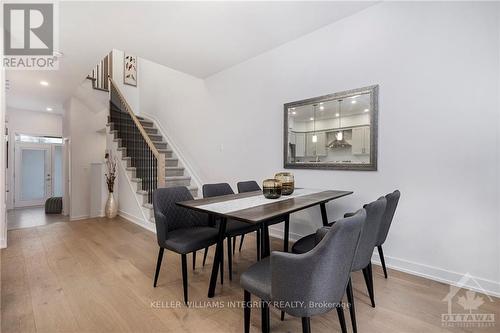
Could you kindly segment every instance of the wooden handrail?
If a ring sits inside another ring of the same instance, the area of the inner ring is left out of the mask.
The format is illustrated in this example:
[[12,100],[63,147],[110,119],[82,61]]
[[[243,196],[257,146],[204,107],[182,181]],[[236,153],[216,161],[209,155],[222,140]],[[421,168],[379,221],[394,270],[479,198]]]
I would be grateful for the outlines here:
[[133,111],[115,82],[111,77],[108,77],[110,84],[116,91],[118,95],[126,110],[139,130],[143,138],[157,160],[157,187],[159,188],[165,186],[165,166],[165,154],[159,152]]

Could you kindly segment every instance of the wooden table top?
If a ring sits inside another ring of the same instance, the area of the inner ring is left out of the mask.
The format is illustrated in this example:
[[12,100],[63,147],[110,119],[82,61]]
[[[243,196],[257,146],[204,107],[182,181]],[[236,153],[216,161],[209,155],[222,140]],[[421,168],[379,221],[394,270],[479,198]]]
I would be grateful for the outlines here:
[[211,204],[226,203],[230,204],[234,201],[239,199],[263,196],[261,191],[227,195],[201,199],[179,202],[177,204],[183,207],[219,216],[251,223],[258,223],[269,220],[320,204],[352,194],[352,191],[326,190],[317,190],[317,192],[306,194],[288,198],[284,196],[277,200],[271,199],[265,199],[265,203],[255,206],[245,207],[244,205],[239,209],[228,211],[216,208]]

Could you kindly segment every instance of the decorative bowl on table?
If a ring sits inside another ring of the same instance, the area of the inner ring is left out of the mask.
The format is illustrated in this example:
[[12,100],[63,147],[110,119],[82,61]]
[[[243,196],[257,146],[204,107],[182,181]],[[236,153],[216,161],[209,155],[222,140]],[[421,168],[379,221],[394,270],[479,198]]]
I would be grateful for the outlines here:
[[276,199],[280,197],[282,193],[282,185],[280,181],[275,179],[267,179],[263,181],[263,194],[265,198],[272,199]]
[[282,186],[282,195],[291,195],[294,191],[294,177],[292,173],[288,172],[280,172],[275,175],[275,179],[281,182]]

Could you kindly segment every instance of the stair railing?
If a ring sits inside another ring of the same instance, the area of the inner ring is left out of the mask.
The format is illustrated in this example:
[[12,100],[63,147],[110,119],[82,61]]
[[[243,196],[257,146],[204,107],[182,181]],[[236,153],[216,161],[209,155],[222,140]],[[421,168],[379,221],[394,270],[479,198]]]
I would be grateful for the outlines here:
[[109,82],[108,77],[110,76],[111,72],[112,65],[111,61],[112,61],[111,53],[105,56],[92,70],[90,74],[86,78],[92,81],[92,85],[94,89],[105,91],[109,91]]
[[135,114],[116,84],[111,77],[109,77],[110,97],[110,121],[113,125],[113,130],[117,130],[117,137],[121,139],[122,147],[126,147],[127,157],[131,157],[131,166],[136,168],[136,178],[141,179],[142,190],[147,192],[148,196],[148,203],[152,203],[152,195],[154,190],[165,186],[165,154],[161,153],[152,141],[138,118]]

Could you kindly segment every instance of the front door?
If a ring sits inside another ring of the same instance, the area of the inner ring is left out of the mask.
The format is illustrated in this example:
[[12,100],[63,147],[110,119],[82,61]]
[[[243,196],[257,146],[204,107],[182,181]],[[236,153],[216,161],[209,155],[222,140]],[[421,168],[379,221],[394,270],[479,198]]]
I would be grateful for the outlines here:
[[22,207],[40,205],[45,203],[46,199],[50,197],[52,193],[52,164],[51,162],[52,148],[50,144],[38,144],[20,143],[16,145],[16,158],[15,162],[16,166],[15,175],[15,207]]

